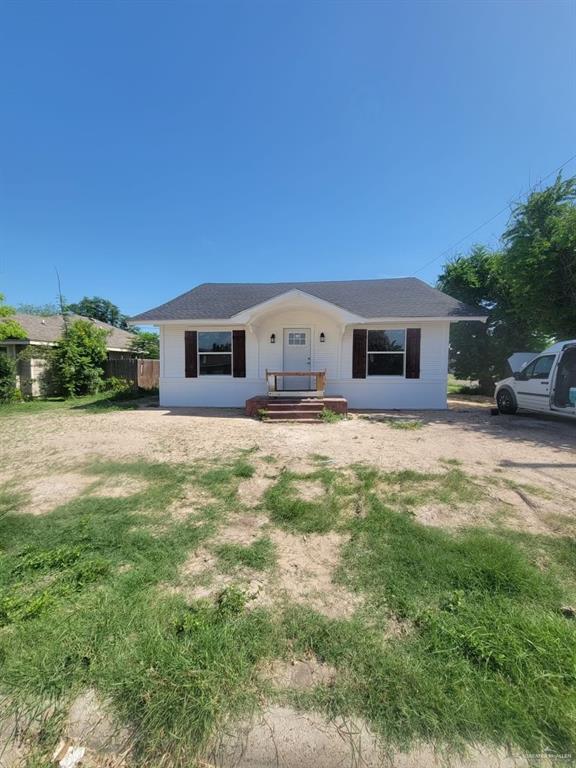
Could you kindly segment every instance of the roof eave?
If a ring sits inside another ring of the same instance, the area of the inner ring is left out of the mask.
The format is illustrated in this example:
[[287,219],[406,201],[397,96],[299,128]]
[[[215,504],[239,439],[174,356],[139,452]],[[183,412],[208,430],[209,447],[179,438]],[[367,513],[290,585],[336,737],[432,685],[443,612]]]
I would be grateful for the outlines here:
[[[476,321],[485,323],[489,317],[484,315],[465,315],[403,316],[396,315],[392,316],[382,316],[366,318],[356,315],[347,320],[346,324],[367,324],[387,322],[436,322],[441,321],[453,323],[464,321]],[[163,325],[184,325],[193,324],[199,326],[210,326],[219,325],[240,326],[248,324],[251,320],[237,316],[226,318],[197,318],[191,317],[166,319],[157,317],[149,317],[144,320],[128,320],[131,325],[152,325],[157,327]]]

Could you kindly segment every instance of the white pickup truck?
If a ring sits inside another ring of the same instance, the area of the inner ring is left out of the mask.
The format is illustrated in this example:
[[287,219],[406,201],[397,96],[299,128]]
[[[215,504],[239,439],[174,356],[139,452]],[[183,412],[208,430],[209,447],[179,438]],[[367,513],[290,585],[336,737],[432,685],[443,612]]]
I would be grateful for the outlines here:
[[513,414],[519,409],[561,414],[576,417],[576,339],[557,343],[535,356],[510,377],[497,382],[495,392],[496,403],[500,413]]

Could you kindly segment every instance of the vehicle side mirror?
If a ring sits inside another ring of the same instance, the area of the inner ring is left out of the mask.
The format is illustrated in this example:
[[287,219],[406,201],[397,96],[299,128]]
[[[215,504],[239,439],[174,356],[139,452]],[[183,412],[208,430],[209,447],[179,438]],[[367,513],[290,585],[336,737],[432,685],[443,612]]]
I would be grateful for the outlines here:
[[518,371],[514,371],[516,372],[513,372],[513,378],[516,380],[522,380],[525,378],[522,372]]

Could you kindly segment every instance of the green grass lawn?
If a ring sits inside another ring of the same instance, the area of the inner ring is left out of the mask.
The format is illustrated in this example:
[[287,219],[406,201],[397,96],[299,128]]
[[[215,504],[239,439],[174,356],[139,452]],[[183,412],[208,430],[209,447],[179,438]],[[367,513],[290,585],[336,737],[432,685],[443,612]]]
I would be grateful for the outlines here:
[[467,380],[461,380],[457,379],[451,374],[448,375],[448,394],[465,394],[470,395],[479,394],[478,387],[478,382]]
[[134,399],[127,399],[125,395],[117,396],[108,392],[102,392],[97,394],[71,398],[56,397],[50,398],[38,398],[30,400],[6,404],[0,404],[0,418],[22,415],[33,415],[58,411],[64,411],[71,413],[101,412],[115,410],[133,409],[137,407],[137,400],[147,395],[139,395]]
[[[230,574],[243,567],[273,572],[276,560],[275,546],[266,534],[250,545],[217,544],[217,529],[243,509],[238,496],[238,484],[254,475],[255,454],[246,452],[239,457],[211,464],[180,465],[145,462],[99,462],[82,467],[92,483],[84,494],[42,516],[31,515],[26,495],[13,486],[0,488],[0,688],[20,712],[50,709],[50,720],[59,722],[72,696],[90,687],[112,700],[119,719],[133,727],[136,741],[133,765],[191,766],[216,730],[229,720],[256,709],[271,697],[332,715],[361,716],[393,748],[422,741],[456,749],[468,743],[509,746],[520,752],[576,751],[576,623],[560,610],[575,599],[576,548],[573,540],[474,528],[455,534],[417,524],[411,512],[423,503],[476,505],[486,499],[483,481],[470,479],[458,466],[439,466],[438,473],[385,472],[359,465],[346,472],[321,466],[310,473],[282,472],[260,502],[272,525],[300,536],[338,531],[348,537],[334,579],[364,598],[352,619],[329,619],[304,605],[286,604],[250,609],[241,589],[229,585],[215,600],[189,600],[162,587],[177,580],[179,568],[196,548],[214,545],[220,567]],[[271,692],[257,674],[263,663],[295,652],[312,653],[337,669],[336,683],[302,691]],[[210,494],[193,519],[171,518],[167,510],[193,488]],[[127,477],[143,483],[143,489],[125,497],[107,496],[105,489]],[[57,729],[46,728],[32,765],[46,765]],[[310,500],[300,499],[295,489],[301,481],[321,484],[325,494]],[[402,636],[387,636],[391,622],[407,627]]]

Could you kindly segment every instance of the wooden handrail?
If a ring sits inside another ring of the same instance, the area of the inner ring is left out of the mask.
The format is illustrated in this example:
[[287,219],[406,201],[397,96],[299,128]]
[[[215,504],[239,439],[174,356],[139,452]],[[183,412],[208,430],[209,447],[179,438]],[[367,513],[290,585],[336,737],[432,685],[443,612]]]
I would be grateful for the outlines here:
[[[278,377],[315,377],[315,390],[310,391],[323,396],[326,384],[326,370],[320,371],[271,371],[266,368],[266,380],[269,393],[275,393],[279,392],[277,385],[277,381]],[[292,390],[281,390],[288,394]]]
[[325,371],[285,371],[287,370],[278,371],[266,370],[266,375],[289,376],[316,376],[325,373]]

